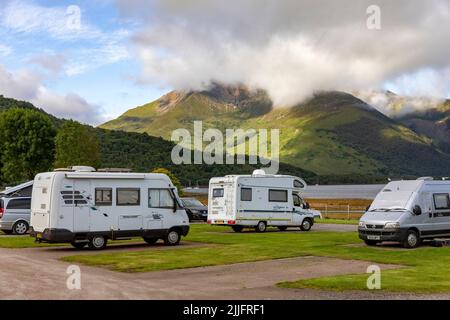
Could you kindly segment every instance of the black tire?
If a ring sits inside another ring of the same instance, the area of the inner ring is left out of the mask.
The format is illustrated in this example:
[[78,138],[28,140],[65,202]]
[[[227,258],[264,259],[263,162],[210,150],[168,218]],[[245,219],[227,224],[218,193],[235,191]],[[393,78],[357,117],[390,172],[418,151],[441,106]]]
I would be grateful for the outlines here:
[[267,227],[267,225],[265,221],[259,221],[255,228],[256,232],[260,232],[261,233],[266,231]]
[[5,233],[6,235],[10,235],[13,234],[13,230],[2,230],[4,234]]
[[302,222],[301,226],[300,227],[301,230],[304,231],[309,231],[311,228],[313,224],[311,219],[307,218],[305,218]]
[[164,241],[165,245],[172,246],[178,245],[180,243],[181,237],[179,230],[175,229],[171,229],[164,238]]
[[76,242],[72,241],[71,244],[74,248],[78,249],[82,249],[89,243],[87,242]]
[[144,241],[148,244],[151,245],[153,245],[160,239],[156,238],[143,237]]
[[277,228],[281,231],[286,231],[287,229],[287,227],[285,226],[280,226]]
[[27,233],[29,228],[29,226],[27,222],[25,221],[18,221],[13,225],[13,229],[14,234],[19,235],[23,235]]
[[380,241],[372,240],[364,240],[365,244],[369,246],[376,246],[379,242],[380,244]]
[[419,235],[416,231],[412,230],[408,230],[408,231],[403,242],[403,246],[408,249],[418,248],[417,247],[421,245],[421,240]]
[[90,249],[95,250],[102,250],[106,248],[107,244],[107,238],[106,238],[103,236],[97,235],[99,236],[93,236],[89,241],[88,245]]
[[231,229],[235,232],[239,232],[238,233],[243,231],[244,227],[243,226],[235,225],[231,227],[233,228]]

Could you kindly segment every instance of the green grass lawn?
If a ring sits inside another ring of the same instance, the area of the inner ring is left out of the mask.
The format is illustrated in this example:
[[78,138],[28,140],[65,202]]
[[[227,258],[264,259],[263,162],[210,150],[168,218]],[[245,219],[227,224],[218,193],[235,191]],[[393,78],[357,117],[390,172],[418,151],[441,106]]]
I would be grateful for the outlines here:
[[327,218],[323,219],[314,219],[315,223],[335,224],[343,224],[358,225],[359,221],[360,220],[350,219],[338,219]]
[[[382,290],[410,292],[450,292],[450,272],[446,272],[450,263],[450,248],[446,247],[438,248],[426,246],[413,250],[409,250],[397,247],[371,247],[355,245],[361,243],[356,232],[277,232],[256,233],[252,232],[234,233],[227,228],[204,225],[192,225],[190,234],[185,240],[210,244],[202,247],[178,248],[171,250],[146,250],[130,252],[100,253],[96,255],[77,255],[65,257],[62,260],[95,266],[99,266],[118,271],[127,272],[141,272],[227,264],[312,255],[371,261],[378,263],[400,264],[402,268],[382,271]],[[316,288],[338,290],[367,290],[366,286],[367,274],[319,278],[285,283],[279,285],[286,288]]]

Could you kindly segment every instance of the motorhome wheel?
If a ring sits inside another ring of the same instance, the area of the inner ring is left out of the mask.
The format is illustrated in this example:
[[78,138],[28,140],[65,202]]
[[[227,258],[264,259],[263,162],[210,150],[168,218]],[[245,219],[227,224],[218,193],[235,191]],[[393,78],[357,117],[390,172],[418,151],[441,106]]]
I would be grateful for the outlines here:
[[155,238],[143,237],[144,241],[150,245],[151,245],[155,244],[158,240],[158,238]]
[[14,233],[18,235],[23,235],[27,233],[29,227],[27,222],[23,221],[19,221],[14,224],[13,229]]
[[238,226],[234,225],[233,227],[232,225],[232,230],[235,232],[242,232],[243,230],[243,226]]
[[71,242],[71,244],[74,248],[79,249],[81,249],[85,247],[88,243],[86,242],[73,242],[75,241]]
[[90,249],[99,250],[101,250],[105,248],[107,244],[107,240],[105,237],[101,236],[95,236],[89,241],[89,245],[88,243]]
[[300,228],[301,228],[302,231],[309,231],[311,229],[312,225],[311,221],[309,220],[311,219],[305,218],[302,223]]
[[262,221],[258,222],[258,223],[256,227],[256,231],[259,232],[265,232],[266,230],[266,222]]
[[181,239],[181,237],[179,231],[175,229],[171,230],[170,230],[166,236],[165,235],[164,241],[166,245],[175,246],[173,245],[178,245]]
[[415,248],[419,246],[420,244],[420,238],[417,232],[413,230],[409,230],[407,233],[404,241],[403,244],[405,248]]

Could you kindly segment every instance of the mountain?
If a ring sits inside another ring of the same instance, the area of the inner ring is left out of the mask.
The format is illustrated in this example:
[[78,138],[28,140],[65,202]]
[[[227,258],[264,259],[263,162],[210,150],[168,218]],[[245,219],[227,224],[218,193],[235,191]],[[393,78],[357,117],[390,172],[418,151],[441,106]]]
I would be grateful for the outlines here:
[[[193,164],[177,165],[173,164],[171,160],[171,152],[174,144],[159,137],[154,137],[144,133],[129,132],[114,130],[107,130],[99,128],[93,128],[89,126],[98,137],[100,142],[101,163],[101,167],[108,168],[114,167],[129,168],[136,172],[149,172],[156,168],[161,167],[167,168],[175,174],[184,185],[207,185],[211,177],[229,174],[247,174],[261,167],[258,165],[222,165],[212,166],[203,164],[198,166]],[[15,107],[20,108],[35,109],[49,117],[57,128],[66,120],[57,118],[36,107],[30,103],[4,97],[0,95],[0,114],[6,110]],[[291,174],[303,177],[307,181],[317,181],[317,176],[313,173],[285,163],[280,163],[280,172],[286,174]],[[322,181],[332,181],[328,179]]]
[[385,115],[355,96],[342,92],[321,92],[316,94],[309,100],[290,108],[274,106],[269,97],[263,90],[251,90],[243,86],[225,86],[215,85],[211,90],[184,92],[173,91],[157,100],[145,105],[129,110],[118,118],[101,125],[102,128],[145,133],[166,139],[170,139],[172,131],[179,128],[185,128],[193,132],[193,120],[203,120],[203,129],[216,128],[224,132],[226,128],[259,129],[280,129],[280,160],[294,166],[299,167],[323,176],[368,176],[396,176],[447,175],[450,162],[450,155],[438,146],[430,136],[418,133],[402,122]]
[[433,140],[434,145],[445,152],[450,154],[450,100],[446,100],[435,107],[428,109],[425,111],[417,111],[397,118],[397,120],[418,134],[429,137]]

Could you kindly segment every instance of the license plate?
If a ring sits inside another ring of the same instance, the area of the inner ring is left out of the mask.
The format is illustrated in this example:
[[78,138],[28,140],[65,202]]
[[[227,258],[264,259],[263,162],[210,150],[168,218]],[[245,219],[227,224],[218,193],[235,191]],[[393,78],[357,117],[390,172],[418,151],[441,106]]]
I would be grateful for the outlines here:
[[223,224],[225,222],[222,220],[216,220],[215,223],[219,224]]
[[37,233],[36,238],[42,238],[42,234],[38,234]]
[[374,235],[368,235],[367,238],[369,240],[380,240],[381,238],[380,236]]

